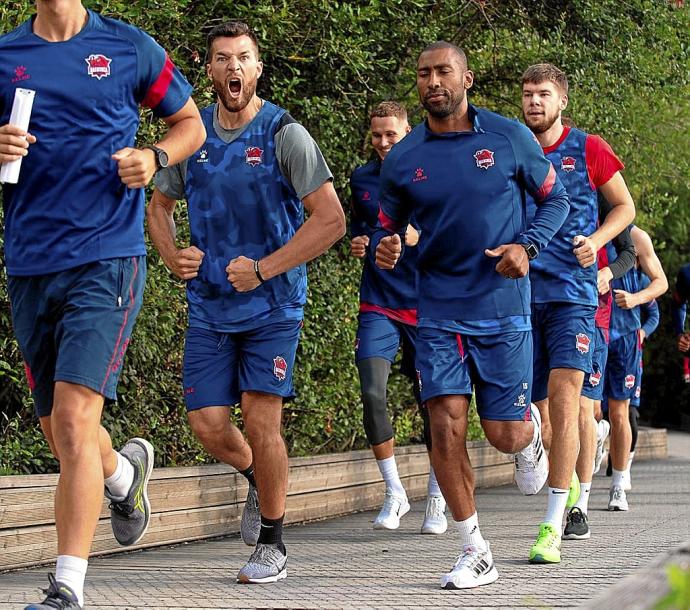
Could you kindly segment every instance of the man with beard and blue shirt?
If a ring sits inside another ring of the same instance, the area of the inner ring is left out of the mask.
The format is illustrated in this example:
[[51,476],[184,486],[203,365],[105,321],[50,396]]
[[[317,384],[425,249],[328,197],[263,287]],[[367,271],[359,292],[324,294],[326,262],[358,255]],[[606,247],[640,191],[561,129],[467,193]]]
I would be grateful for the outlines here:
[[[580,397],[585,373],[591,372],[595,335],[595,313],[598,305],[597,252],[626,228],[635,216],[634,204],[620,171],[623,166],[604,139],[564,125],[561,116],[568,104],[568,83],[565,74],[555,66],[545,63],[530,66],[522,75],[522,109],[525,122],[533,132],[566,188],[571,205],[567,219],[541,256],[530,264],[532,287],[532,317],[534,344],[534,372],[533,397],[542,415],[549,453],[549,485],[547,511],[529,555],[531,563],[559,563],[563,516],[567,506],[573,506],[582,492],[574,474],[579,452],[593,468],[596,449],[595,420],[586,413],[587,430],[579,430]],[[602,223],[598,222],[597,188],[612,206]],[[530,215],[537,208],[530,206]]]
[[[379,223],[382,229],[375,237],[377,266],[391,270],[402,254],[402,234],[413,215],[421,230],[418,259],[419,284],[417,365],[422,397],[431,413],[432,463],[461,539],[461,552],[451,571],[441,577],[442,588],[470,588],[494,582],[499,577],[488,545],[480,532],[474,500],[474,479],[466,445],[469,403],[474,388],[477,408],[486,437],[500,451],[517,455],[516,481],[523,493],[536,494],[547,478],[547,459],[542,445],[538,412],[530,407],[532,368],[532,344],[530,318],[529,258],[536,258],[565,220],[569,207],[566,191],[528,129],[519,123],[468,104],[467,93],[475,79],[462,49],[443,40],[429,45],[417,59],[417,90],[429,117],[391,151],[382,165]],[[528,192],[540,204],[531,225],[525,222],[525,198]]]
[[[314,139],[286,111],[257,96],[256,87],[263,70],[257,39],[247,23],[232,21],[212,28],[207,40],[207,72],[217,94],[217,102],[201,111],[208,136],[200,151],[183,163],[158,174],[148,213],[150,235],[169,270],[188,283],[189,325],[186,336],[183,369],[184,396],[191,427],[206,449],[220,461],[233,465],[248,478],[250,490],[241,534],[246,544],[257,546],[236,579],[242,583],[267,583],[286,578],[287,549],[281,540],[287,488],[288,458],[281,430],[283,400],[294,397],[293,368],[306,298],[306,263],[325,251],[346,232],[344,214],[332,184],[332,176]],[[178,199],[187,200],[192,246],[176,247],[173,214]],[[248,442],[230,420],[231,407],[239,402]],[[310,217],[304,222],[305,207]]]

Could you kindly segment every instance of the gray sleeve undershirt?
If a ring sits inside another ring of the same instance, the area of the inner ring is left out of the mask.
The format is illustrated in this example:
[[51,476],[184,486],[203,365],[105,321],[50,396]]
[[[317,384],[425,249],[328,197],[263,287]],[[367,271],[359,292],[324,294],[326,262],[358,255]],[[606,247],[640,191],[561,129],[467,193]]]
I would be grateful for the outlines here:
[[276,154],[282,174],[293,187],[299,199],[303,199],[311,193],[315,191],[326,182],[334,178],[318,146],[306,129],[296,121],[287,124],[278,131],[275,136],[276,148]]
[[187,159],[178,164],[159,170],[154,177],[154,184],[162,194],[171,199],[180,200],[185,199],[185,182],[184,178],[186,174]]

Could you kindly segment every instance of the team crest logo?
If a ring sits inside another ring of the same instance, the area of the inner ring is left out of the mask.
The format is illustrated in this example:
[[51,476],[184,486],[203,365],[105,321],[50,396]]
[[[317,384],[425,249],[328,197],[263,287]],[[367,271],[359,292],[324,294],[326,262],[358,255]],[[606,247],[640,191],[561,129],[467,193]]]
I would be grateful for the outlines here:
[[99,79],[110,76],[111,72],[110,65],[112,60],[104,55],[100,54],[92,54],[85,59],[87,66],[87,72],[89,76]]
[[30,79],[30,75],[26,72],[27,68],[21,64],[14,69],[14,77],[10,82],[15,83],[23,81]]
[[477,167],[481,169],[486,170],[495,165],[494,156],[494,152],[487,149],[480,149],[475,152],[473,156],[476,162]]
[[362,201],[370,201],[371,197],[371,195],[369,191],[365,191],[362,196]]
[[589,382],[592,387],[596,387],[600,384],[602,376],[601,370],[590,374],[589,378]]
[[589,352],[590,345],[591,341],[589,337],[581,332],[576,335],[576,348],[581,354],[585,354]]
[[274,367],[273,368],[273,372],[276,378],[280,381],[284,381],[286,377],[287,371],[287,363],[285,359],[281,356],[276,356],[273,360]]
[[561,159],[561,169],[565,172],[571,172],[575,170],[576,161],[573,157],[567,156]]
[[199,158],[197,159],[197,163],[205,163],[209,162],[208,156],[208,152],[206,149],[202,149],[199,153]]
[[427,176],[426,176],[423,168],[419,167],[414,172],[413,182],[418,182],[422,181],[427,180]]
[[631,374],[625,377],[625,387],[626,389],[630,389],[634,387],[635,383],[635,376]]
[[256,147],[248,147],[245,151],[245,157],[246,163],[253,167],[260,165],[263,161],[263,149]]

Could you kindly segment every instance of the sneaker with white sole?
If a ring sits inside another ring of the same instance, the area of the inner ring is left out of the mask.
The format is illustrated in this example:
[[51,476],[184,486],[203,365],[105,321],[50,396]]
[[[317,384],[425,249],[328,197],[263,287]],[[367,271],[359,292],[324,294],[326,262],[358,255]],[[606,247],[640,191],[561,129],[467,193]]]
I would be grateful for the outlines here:
[[447,529],[447,519],[445,514],[446,502],[442,496],[432,495],[428,496],[424,520],[421,529],[421,534],[443,534]]
[[465,546],[462,553],[458,558],[451,571],[441,577],[441,589],[469,589],[495,582],[499,576],[495,566],[488,541],[485,549],[480,549],[471,545]]
[[575,506],[567,513],[566,520],[566,525],[562,537],[565,540],[581,540],[590,538],[590,533],[587,516],[579,507]]
[[82,610],[82,606],[78,603],[78,599],[72,588],[61,582],[57,582],[52,574],[49,574],[49,588],[42,591],[48,596],[40,603],[36,603],[27,605],[24,610]]
[[610,423],[603,419],[597,423],[597,442],[593,474],[598,473],[600,469],[604,455],[604,445],[610,431]]
[[534,405],[530,405],[531,417],[537,429],[537,434],[531,443],[522,450],[514,455],[515,475],[515,481],[520,491],[526,495],[534,495],[540,491],[548,478],[548,459],[542,442],[541,429],[541,419],[538,408]]
[[250,484],[241,519],[241,537],[244,543],[249,546],[256,546],[261,528],[261,520],[257,489],[254,485]]
[[625,491],[621,487],[615,486],[610,489],[610,497],[608,505],[608,511],[628,511],[629,509]]
[[374,521],[373,528],[379,530],[383,529],[392,530],[398,529],[401,517],[408,513],[410,509],[410,505],[406,496],[398,496],[390,493],[386,493],[383,507]]
[[283,552],[285,546],[276,544],[258,543],[248,561],[239,572],[237,578],[237,583],[248,584],[259,584],[276,582],[287,577],[286,562],[287,564],[287,554]]
[[121,500],[112,499],[106,489],[105,494],[111,501],[109,505],[111,513],[111,524],[114,536],[120,545],[127,546],[135,544],[144,536],[150,520],[150,506],[147,493],[147,487],[154,463],[154,450],[152,445],[147,441],[141,438],[132,438],[118,452],[131,463],[134,469],[134,475],[132,483],[126,497]]

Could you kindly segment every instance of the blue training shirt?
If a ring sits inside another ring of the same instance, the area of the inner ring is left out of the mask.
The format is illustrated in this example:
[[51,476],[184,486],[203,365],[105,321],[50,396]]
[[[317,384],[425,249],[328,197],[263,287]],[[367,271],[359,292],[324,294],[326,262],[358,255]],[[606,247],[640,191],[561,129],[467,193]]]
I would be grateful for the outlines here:
[[[417,246],[406,248],[406,253],[393,270],[382,270],[375,265],[375,251],[371,247],[367,247],[367,255],[363,261],[363,268],[360,286],[360,311],[378,310],[395,320],[407,323],[416,323],[417,291]],[[355,169],[351,177],[352,207],[351,237],[365,235],[371,238],[377,229],[380,193],[380,180],[381,160],[375,159],[364,165]],[[413,226],[418,229],[413,221]]]
[[49,42],[33,34],[33,17],[0,39],[0,125],[8,123],[16,87],[36,90],[29,130],[37,139],[23,160],[18,185],[3,185],[5,229],[5,255],[8,275],[29,276],[57,272],[99,260],[145,254],[144,231],[144,189],[129,189],[120,180],[117,163],[110,156],[119,149],[134,146],[139,122],[138,105],[148,106],[159,117],[167,117],[179,111],[189,99],[192,88],[172,63],[162,48],[147,34],[135,27],[88,10],[88,22],[78,34],[63,42]]
[[[431,325],[469,334],[494,334],[507,330],[530,330],[530,282],[528,277],[513,280],[505,278],[494,270],[499,259],[486,257],[484,250],[504,244],[530,242],[541,250],[546,246],[567,216],[569,204],[565,189],[532,134],[524,125],[494,113],[469,106],[469,117],[473,125],[472,131],[433,133],[425,121],[395,146],[384,160],[381,175],[382,188],[379,223],[388,233],[405,229],[413,212],[422,232],[418,254],[419,288],[418,314],[420,326]],[[530,226],[526,221],[526,196],[529,192],[540,205]],[[386,233],[378,232],[377,241]]]

